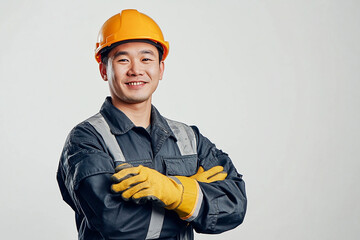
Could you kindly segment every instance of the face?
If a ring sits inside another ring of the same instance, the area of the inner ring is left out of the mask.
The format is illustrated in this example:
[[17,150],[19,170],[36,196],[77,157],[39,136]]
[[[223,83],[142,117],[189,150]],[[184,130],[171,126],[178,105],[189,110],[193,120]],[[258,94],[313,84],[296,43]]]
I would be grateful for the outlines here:
[[115,106],[120,107],[125,105],[142,104],[142,103],[151,104],[151,97],[163,75],[164,67],[164,63],[162,60],[159,65],[159,56],[156,47],[150,44],[141,42],[130,42],[128,43],[122,44],[112,49],[108,55],[109,59],[106,67],[102,62],[100,65],[100,71],[104,80],[109,82],[109,85],[113,103]]

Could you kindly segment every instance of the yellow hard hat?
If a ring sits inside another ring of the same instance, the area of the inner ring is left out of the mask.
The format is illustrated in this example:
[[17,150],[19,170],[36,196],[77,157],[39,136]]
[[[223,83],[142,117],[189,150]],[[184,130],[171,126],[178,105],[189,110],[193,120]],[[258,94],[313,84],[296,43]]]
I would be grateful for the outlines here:
[[101,61],[101,53],[104,48],[109,47],[113,44],[119,42],[128,40],[143,39],[150,40],[162,46],[163,50],[162,60],[164,61],[168,54],[169,50],[169,43],[165,41],[161,30],[154,20],[148,16],[144,14],[132,9],[127,9],[129,10],[124,10],[120,13],[113,16],[106,21],[101,28],[99,32],[98,39],[96,44],[95,55],[96,60],[99,64]]

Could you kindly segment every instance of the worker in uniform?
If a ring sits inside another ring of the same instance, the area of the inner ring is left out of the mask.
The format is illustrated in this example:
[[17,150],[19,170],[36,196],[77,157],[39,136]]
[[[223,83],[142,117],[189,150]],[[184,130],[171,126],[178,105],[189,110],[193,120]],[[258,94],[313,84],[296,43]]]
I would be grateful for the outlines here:
[[67,137],[61,156],[57,173],[57,180],[64,201],[74,210],[79,239],[91,240],[96,239],[194,239],[194,230],[199,233],[216,234],[232,229],[242,223],[245,215],[247,202],[244,182],[229,157],[199,132],[198,128],[163,117],[151,102],[152,96],[164,74],[164,62],[169,52],[169,43],[165,41],[159,26],[148,16],[135,10],[124,10],[106,21],[101,28],[96,45],[95,56],[103,80],[108,82],[111,96],[107,97],[98,113],[74,127]]

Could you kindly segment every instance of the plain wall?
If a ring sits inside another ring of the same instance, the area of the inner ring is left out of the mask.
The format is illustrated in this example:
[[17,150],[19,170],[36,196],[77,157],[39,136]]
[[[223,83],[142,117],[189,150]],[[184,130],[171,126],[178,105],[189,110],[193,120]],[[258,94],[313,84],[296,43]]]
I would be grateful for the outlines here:
[[94,57],[94,48],[99,28],[108,18],[126,8],[135,8],[151,16],[161,27],[166,38],[170,43],[170,54],[166,60],[165,73],[153,101],[161,113],[169,118],[197,125],[201,132],[229,154],[246,183],[248,198],[248,210],[244,223],[234,230],[217,236],[197,235],[195,239],[268,239],[272,240],[299,239],[360,239],[360,173],[360,24],[360,1],[313,0],[275,1],[213,1],[207,0],[187,1],[44,1],[2,1],[0,9],[0,80],[0,148],[2,166],[0,170],[0,232],[3,239],[47,239],[60,240],[77,238],[73,211],[62,201],[55,178],[59,157],[67,134],[78,123],[97,112],[108,93],[107,83],[102,81]]

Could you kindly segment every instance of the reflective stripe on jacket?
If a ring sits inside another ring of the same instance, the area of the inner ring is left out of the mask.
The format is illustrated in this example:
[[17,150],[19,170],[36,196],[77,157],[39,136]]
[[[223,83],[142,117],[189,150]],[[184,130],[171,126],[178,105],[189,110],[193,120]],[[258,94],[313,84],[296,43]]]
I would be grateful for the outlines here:
[[[216,148],[208,139],[201,135],[196,127],[192,127],[197,144],[193,145],[190,139],[188,142],[180,139],[189,128],[185,125],[164,119],[153,106],[151,116],[151,131],[150,135],[144,128],[137,127],[119,110],[111,104],[111,99],[107,98],[100,111],[116,141],[120,151],[112,151],[103,136],[87,121],[82,122],[73,129],[67,138],[60,161],[57,177],[60,189],[64,199],[74,210],[80,239],[184,239],[180,237],[190,233],[187,239],[193,239],[192,227],[198,232],[207,233],[219,233],[234,228],[242,222],[246,211],[246,197],[244,183],[241,177],[226,154]],[[121,196],[110,191],[111,182],[110,178],[118,161],[125,160],[135,166],[142,165],[153,168],[166,175],[175,175],[190,176],[196,173],[199,166],[203,166],[205,170],[220,164],[228,174],[227,180],[210,183],[199,183],[203,196],[203,200],[197,216],[186,221],[181,220],[175,212],[152,206],[149,202],[141,205],[124,201]],[[185,129],[177,132],[176,128],[168,126],[173,124],[177,124]],[[196,153],[190,150],[196,146]]]

